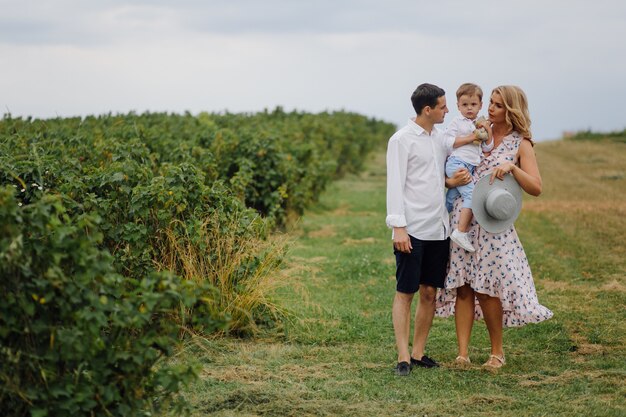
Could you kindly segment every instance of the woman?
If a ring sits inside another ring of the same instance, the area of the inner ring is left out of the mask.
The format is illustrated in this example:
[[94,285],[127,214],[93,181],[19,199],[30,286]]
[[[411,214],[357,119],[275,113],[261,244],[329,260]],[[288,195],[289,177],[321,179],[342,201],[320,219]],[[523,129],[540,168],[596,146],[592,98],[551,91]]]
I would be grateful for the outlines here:
[[[513,226],[501,233],[488,233],[473,219],[470,230],[471,241],[477,252],[469,253],[455,244],[451,244],[450,267],[444,289],[439,294],[437,304],[437,315],[445,317],[455,314],[455,320],[459,352],[456,361],[459,365],[469,364],[468,346],[474,320],[484,317],[491,343],[491,353],[484,367],[499,368],[506,363],[503,347],[503,327],[512,327],[539,322],[551,318],[552,312],[538,303],[532,276],[525,253]],[[526,193],[537,197],[542,191],[542,183],[531,139],[530,121],[526,96],[520,88],[515,86],[499,86],[492,91],[488,111],[490,120],[483,125],[494,138],[494,149],[485,155],[474,174],[475,181],[486,175],[491,175],[491,180],[503,179],[505,175],[512,175]],[[454,229],[458,224],[461,208],[461,199],[456,199],[452,213],[451,225]]]

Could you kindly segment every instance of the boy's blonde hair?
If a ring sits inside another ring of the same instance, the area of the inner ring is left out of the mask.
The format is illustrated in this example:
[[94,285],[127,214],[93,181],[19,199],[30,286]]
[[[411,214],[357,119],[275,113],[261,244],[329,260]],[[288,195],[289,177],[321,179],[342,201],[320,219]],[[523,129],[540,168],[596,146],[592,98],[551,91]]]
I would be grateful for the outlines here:
[[481,88],[477,85],[472,83],[464,83],[457,89],[456,94],[457,100],[459,100],[461,96],[466,95],[470,96],[474,95],[478,96],[481,102],[483,97],[483,92]]
[[509,129],[517,132],[523,137],[532,141],[532,137],[530,129],[531,123],[528,108],[528,101],[526,96],[522,89],[516,86],[510,85],[504,85],[495,88],[492,92],[492,96],[495,92],[500,95],[506,109],[505,120]]

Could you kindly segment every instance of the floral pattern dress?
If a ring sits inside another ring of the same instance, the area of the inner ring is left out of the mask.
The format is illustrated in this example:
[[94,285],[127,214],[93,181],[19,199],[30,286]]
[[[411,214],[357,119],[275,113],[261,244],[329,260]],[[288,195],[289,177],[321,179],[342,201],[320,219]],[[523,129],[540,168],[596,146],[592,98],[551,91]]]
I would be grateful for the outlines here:
[[[440,317],[449,317],[455,313],[456,288],[468,284],[477,292],[500,298],[503,309],[503,327],[515,327],[540,322],[551,318],[553,314],[549,309],[539,304],[531,272],[526,255],[513,225],[502,233],[488,233],[473,218],[469,232],[470,240],[477,251],[473,253],[468,252],[452,242],[448,273],[445,283],[445,288],[438,292],[436,315]],[[516,131],[504,138],[501,144],[482,160],[475,170],[473,180],[476,181],[480,178],[491,173],[494,168],[505,162],[515,162],[519,147],[523,139]],[[451,225],[454,230],[458,225],[462,199],[457,197],[452,213]],[[478,300],[475,300],[475,320],[481,319],[483,315]]]

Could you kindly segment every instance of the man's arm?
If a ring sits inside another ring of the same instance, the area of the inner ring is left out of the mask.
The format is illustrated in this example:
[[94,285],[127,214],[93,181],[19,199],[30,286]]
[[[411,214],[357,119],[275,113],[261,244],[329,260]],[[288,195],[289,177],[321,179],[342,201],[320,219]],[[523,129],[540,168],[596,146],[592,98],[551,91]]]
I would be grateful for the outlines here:
[[445,177],[445,185],[447,189],[455,188],[459,186],[468,184],[471,180],[471,176],[468,170],[464,168],[462,168],[454,172],[453,177]]
[[412,248],[410,243],[410,239],[406,230],[407,221],[406,220],[404,202],[404,187],[406,182],[406,178],[408,165],[408,152],[398,140],[392,138],[388,144],[386,164],[387,164],[387,212],[386,223],[388,227],[393,228],[394,232],[393,234],[394,248],[400,251],[409,253]]

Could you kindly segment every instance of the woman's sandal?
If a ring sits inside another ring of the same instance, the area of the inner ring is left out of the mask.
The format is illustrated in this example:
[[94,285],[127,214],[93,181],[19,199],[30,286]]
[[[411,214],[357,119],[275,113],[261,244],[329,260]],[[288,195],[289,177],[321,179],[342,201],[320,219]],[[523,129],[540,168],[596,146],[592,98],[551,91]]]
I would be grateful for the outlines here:
[[483,364],[482,366],[486,368],[493,369],[498,369],[505,365],[506,361],[504,355],[502,356],[491,354],[489,357],[488,361]]
[[471,362],[469,358],[469,357],[458,355],[455,359],[451,365],[452,368],[463,369],[467,369],[471,367]]
[[455,361],[454,361],[456,365],[465,366],[471,365],[471,361],[470,361],[469,357],[460,356],[460,355],[456,357]]

